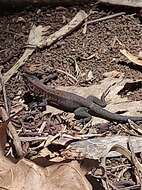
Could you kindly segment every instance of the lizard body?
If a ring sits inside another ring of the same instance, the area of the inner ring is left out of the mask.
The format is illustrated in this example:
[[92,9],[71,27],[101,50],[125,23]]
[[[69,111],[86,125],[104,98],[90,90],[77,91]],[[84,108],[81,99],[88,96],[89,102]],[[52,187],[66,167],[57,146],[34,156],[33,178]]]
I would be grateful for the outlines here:
[[113,113],[110,112],[103,108],[106,104],[96,97],[92,96],[85,98],[76,94],[60,90],[55,89],[51,87],[49,87],[45,85],[38,79],[37,78],[25,73],[24,72],[23,77],[25,82],[29,89],[29,90],[38,95],[42,96],[47,99],[47,103],[52,106],[60,109],[67,112],[71,112],[75,114],[76,118],[81,119],[82,119],[86,122],[88,122],[91,118],[93,116],[99,117],[105,119],[109,121],[115,121],[123,123],[128,122],[128,118],[129,119],[133,121],[142,121],[142,117],[128,116],[124,116],[119,114]]

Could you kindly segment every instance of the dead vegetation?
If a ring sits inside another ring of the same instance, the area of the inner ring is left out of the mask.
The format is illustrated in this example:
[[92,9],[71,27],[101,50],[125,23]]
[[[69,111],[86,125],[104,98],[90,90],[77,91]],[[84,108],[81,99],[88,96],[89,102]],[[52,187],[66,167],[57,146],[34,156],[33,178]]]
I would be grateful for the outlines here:
[[48,105],[49,102],[28,90],[27,85],[23,80],[22,73],[25,69],[35,77],[41,80],[44,84],[85,97],[92,95],[99,98],[108,87],[110,88],[106,97],[107,106],[104,108],[112,112],[125,115],[142,116],[142,63],[141,46],[142,42],[141,33],[142,28],[140,18],[136,11],[121,7],[122,11],[118,12],[117,7],[103,8],[95,3],[91,3],[83,6],[49,8],[45,7],[37,8],[28,8],[22,12],[18,12],[13,15],[1,16],[0,27],[1,32],[0,39],[0,58],[1,70],[0,77],[1,99],[0,114],[1,118],[0,129],[0,189],[16,189],[20,190],[25,189],[47,189],[51,190],[78,189],[88,190],[95,189],[113,189],[117,190],[130,189],[141,189],[142,181],[142,166],[141,162],[142,142],[142,122],[134,122],[130,120],[125,124],[112,122],[93,116],[91,120],[87,124],[81,123],[75,119],[73,113],[64,112]]

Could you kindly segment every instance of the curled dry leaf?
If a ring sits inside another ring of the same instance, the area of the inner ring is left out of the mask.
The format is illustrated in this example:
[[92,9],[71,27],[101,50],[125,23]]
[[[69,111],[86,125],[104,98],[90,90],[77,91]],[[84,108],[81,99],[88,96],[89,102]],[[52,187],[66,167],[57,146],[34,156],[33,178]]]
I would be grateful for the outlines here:
[[[135,164],[133,158],[133,153],[128,150],[128,149],[123,147],[123,146],[117,144],[113,144],[115,145],[110,146],[107,151],[106,155],[102,158],[101,163],[101,164],[105,169],[105,171],[106,171],[106,162],[107,154],[112,151],[115,151],[123,155],[136,167],[138,171],[142,172],[142,164],[137,160],[139,159],[135,158]],[[107,172],[106,172],[105,172],[105,176],[107,179],[108,180],[107,176]]]
[[125,49],[119,51],[125,56],[132,62],[137,65],[142,66],[142,59],[141,58],[134,55],[129,52]]

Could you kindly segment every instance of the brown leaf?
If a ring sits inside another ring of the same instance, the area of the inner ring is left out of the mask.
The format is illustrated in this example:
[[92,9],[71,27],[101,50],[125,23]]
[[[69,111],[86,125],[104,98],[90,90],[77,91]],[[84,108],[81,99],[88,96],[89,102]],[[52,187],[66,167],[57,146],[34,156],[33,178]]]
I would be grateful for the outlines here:
[[69,163],[65,163],[53,165],[45,168],[42,168],[35,164],[25,159],[23,159],[17,163],[14,167],[9,170],[0,173],[0,188],[7,189],[17,189],[18,186],[18,190],[40,190],[38,189],[47,190],[73,190],[71,189],[80,190],[92,190],[91,186],[85,177],[84,174],[83,170],[81,170],[80,166],[77,161],[74,161]]

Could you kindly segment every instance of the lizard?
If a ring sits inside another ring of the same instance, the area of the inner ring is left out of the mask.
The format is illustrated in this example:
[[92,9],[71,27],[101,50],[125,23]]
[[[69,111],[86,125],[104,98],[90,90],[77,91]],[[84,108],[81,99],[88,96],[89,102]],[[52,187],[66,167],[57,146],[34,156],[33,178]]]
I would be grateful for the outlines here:
[[66,112],[70,112],[75,114],[75,118],[86,123],[90,121],[92,117],[93,116],[108,120],[109,121],[113,121],[117,122],[124,123],[128,122],[128,120],[137,121],[142,121],[142,116],[138,117],[139,116],[127,116],[115,113],[113,113],[109,111],[104,108],[106,105],[105,98],[104,98],[106,93],[104,93],[100,99],[94,96],[90,96],[86,98],[83,97],[79,95],[69,92],[61,90],[56,89],[52,87],[49,87],[41,82],[38,78],[34,76],[27,73],[23,73],[23,78],[29,90],[30,91],[39,96],[47,99],[47,104],[62,110]]

